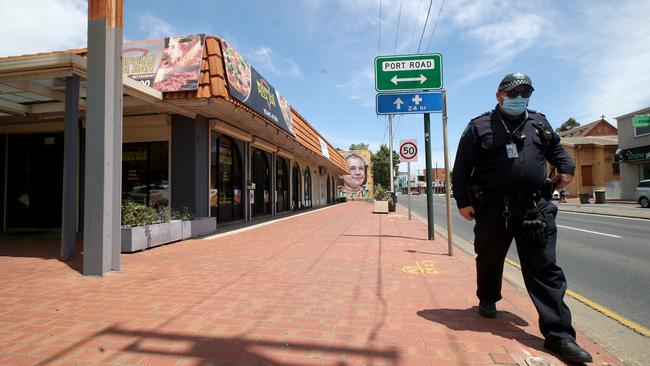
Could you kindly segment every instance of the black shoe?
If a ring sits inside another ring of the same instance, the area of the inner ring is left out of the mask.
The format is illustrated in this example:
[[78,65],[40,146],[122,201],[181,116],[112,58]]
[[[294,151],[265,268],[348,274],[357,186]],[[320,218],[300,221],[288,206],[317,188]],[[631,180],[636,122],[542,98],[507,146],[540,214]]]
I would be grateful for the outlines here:
[[495,318],[497,313],[496,307],[495,303],[491,302],[493,303],[485,302],[481,301],[479,304],[478,313],[482,316],[488,318]]
[[552,338],[547,338],[544,343],[544,347],[556,353],[565,361],[577,363],[585,363],[592,362],[592,356],[586,351],[579,346],[578,346],[576,342],[570,339]]

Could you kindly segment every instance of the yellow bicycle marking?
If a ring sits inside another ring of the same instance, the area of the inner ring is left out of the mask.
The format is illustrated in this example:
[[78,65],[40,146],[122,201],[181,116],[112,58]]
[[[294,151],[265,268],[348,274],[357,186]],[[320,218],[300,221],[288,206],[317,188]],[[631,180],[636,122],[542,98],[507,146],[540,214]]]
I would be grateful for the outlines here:
[[439,273],[435,268],[435,263],[431,260],[425,260],[423,261],[416,261],[414,266],[406,266],[402,267],[402,271],[408,274],[421,275],[434,275]]

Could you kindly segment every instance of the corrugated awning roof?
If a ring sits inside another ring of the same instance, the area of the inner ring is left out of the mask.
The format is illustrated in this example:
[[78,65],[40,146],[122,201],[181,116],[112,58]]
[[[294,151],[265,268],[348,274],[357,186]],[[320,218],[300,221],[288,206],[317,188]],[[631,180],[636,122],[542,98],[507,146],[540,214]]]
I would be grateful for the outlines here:
[[569,146],[582,145],[587,145],[589,144],[603,146],[618,146],[618,136],[614,135],[610,136],[593,136],[571,137],[563,137],[560,144]]

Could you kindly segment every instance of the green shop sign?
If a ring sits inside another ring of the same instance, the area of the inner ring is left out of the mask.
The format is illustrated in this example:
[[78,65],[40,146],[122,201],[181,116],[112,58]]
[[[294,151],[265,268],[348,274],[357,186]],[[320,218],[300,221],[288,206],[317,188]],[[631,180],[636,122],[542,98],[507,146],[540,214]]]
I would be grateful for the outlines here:
[[632,121],[633,127],[638,128],[650,127],[650,115],[638,115],[633,117]]
[[621,161],[626,162],[633,161],[646,160],[650,160],[650,145],[636,148],[626,149],[621,151]]

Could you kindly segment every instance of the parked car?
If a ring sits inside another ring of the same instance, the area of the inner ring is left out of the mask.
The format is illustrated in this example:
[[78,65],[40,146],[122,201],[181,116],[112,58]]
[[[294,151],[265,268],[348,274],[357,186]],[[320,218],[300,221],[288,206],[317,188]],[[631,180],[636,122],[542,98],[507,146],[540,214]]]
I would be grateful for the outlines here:
[[420,191],[418,190],[412,190],[411,193],[413,195],[419,195],[420,193]]
[[650,208],[650,178],[645,180],[641,180],[635,190],[635,199],[642,207],[646,208]]

